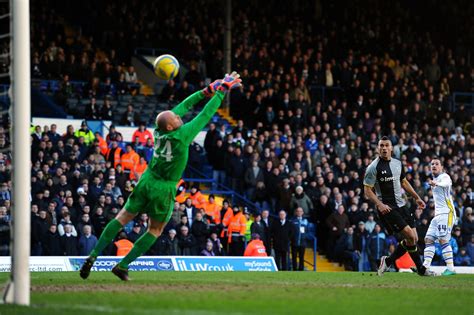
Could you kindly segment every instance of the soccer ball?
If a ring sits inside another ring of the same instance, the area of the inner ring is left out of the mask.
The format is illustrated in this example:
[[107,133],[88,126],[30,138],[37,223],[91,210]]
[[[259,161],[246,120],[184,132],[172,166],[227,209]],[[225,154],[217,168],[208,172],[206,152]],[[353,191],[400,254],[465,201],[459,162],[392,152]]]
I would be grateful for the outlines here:
[[170,80],[174,78],[178,74],[179,70],[179,63],[175,57],[171,55],[167,54],[160,56],[156,58],[153,65],[155,74],[161,79],[166,80]]

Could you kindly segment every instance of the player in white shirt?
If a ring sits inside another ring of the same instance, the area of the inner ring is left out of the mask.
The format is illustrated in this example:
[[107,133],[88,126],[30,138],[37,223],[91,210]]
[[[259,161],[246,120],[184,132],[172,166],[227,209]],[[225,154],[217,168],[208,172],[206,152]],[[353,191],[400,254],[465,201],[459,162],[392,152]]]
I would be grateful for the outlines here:
[[448,268],[441,274],[446,275],[454,275],[455,273],[453,262],[453,252],[449,242],[451,238],[451,231],[456,219],[456,215],[451,194],[452,181],[449,175],[445,173],[439,159],[432,159],[431,164],[431,170],[434,178],[427,181],[432,188],[433,196],[435,204],[435,215],[431,222],[425,237],[424,263],[423,264],[426,268],[430,267],[435,251],[435,241],[438,240],[441,246],[443,258]]

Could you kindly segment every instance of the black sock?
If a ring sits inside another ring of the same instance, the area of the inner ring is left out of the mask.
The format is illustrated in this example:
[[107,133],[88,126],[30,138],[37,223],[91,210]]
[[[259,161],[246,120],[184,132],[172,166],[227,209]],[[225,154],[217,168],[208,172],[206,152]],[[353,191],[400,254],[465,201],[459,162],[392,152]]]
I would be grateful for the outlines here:
[[409,254],[416,266],[418,274],[424,274],[426,270],[426,267],[424,267],[422,261],[418,252],[417,245],[412,245],[414,246],[406,246],[406,250],[407,250]]
[[397,259],[404,255],[407,251],[405,244],[405,240],[402,240],[398,245],[394,252],[388,257],[387,257],[385,261],[387,265],[389,267],[393,265]]

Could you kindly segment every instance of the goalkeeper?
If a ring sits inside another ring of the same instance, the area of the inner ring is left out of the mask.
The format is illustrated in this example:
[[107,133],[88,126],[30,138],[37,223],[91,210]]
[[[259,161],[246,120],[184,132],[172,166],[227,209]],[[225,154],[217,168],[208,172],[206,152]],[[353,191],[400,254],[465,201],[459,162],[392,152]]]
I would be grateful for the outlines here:
[[[125,281],[129,280],[128,271],[128,265],[137,258],[147,251],[161,234],[172,213],[176,191],[176,185],[180,179],[188,161],[188,148],[197,134],[202,130],[213,116],[221,104],[227,92],[241,85],[241,79],[237,73],[233,72],[222,80],[216,80],[204,89],[193,94],[186,99],[172,110],[159,113],[156,118],[156,128],[154,132],[154,153],[151,163],[140,179],[124,207],[117,215],[104,229],[97,244],[80,269],[80,276],[85,280],[89,275],[92,267],[99,254],[114,238],[121,229],[139,213],[147,213],[150,219],[147,232],[142,235],[134,244],[132,250],[111,270],[116,276]],[[183,124],[181,117],[187,113],[196,104],[204,98],[213,96],[200,113],[190,122]]]

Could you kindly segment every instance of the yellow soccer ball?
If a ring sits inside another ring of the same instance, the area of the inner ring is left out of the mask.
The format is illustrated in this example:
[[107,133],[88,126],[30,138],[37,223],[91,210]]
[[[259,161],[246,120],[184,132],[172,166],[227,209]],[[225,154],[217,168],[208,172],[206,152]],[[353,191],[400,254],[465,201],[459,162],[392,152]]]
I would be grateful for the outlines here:
[[166,80],[170,80],[174,78],[178,74],[179,70],[179,63],[175,57],[171,55],[167,54],[160,56],[156,58],[153,65],[155,74],[161,79]]

